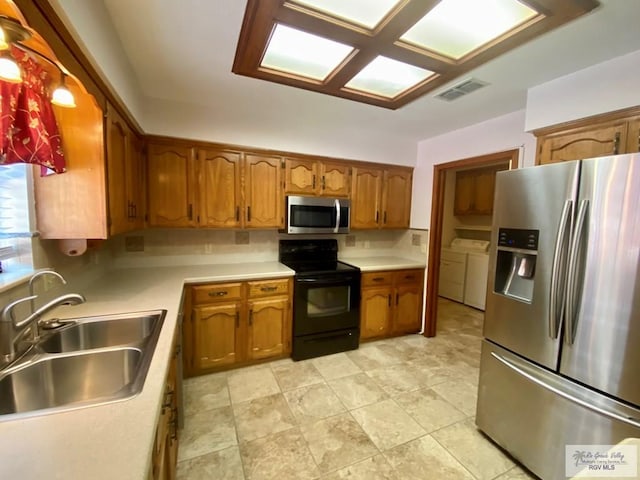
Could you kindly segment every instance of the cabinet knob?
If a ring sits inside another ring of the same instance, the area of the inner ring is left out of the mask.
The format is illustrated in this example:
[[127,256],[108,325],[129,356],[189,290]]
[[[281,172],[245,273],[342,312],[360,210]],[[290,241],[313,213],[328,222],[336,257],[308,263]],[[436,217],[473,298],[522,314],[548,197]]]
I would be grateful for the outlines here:
[[228,291],[211,291],[207,294],[211,297],[217,297],[226,296],[228,293]]
[[249,310],[249,326],[252,326],[253,320],[253,310],[251,310],[253,309]]

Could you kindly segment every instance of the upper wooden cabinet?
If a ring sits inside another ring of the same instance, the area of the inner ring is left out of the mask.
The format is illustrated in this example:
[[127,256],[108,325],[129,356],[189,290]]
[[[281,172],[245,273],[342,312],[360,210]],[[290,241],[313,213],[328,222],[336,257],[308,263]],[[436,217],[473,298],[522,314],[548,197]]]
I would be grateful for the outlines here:
[[284,200],[281,176],[281,162],[279,158],[249,154],[245,155],[244,176],[245,211],[244,226],[248,228],[284,228]]
[[544,164],[627,153],[640,152],[640,116],[638,116],[638,108],[601,115],[563,125],[546,128],[534,132],[538,139],[537,164]]
[[241,227],[241,209],[242,205],[241,184],[241,153],[207,149],[199,149],[197,154],[200,168],[199,177],[200,194],[199,211],[199,225],[209,227]]
[[306,195],[336,197],[348,197],[350,192],[350,167],[342,164],[320,161],[312,161],[287,158],[284,160],[285,166],[285,194],[298,195]]
[[352,180],[351,227],[355,229],[398,228],[408,228],[410,219],[412,179],[412,169],[399,168],[379,169],[353,167]]
[[248,154],[238,151],[208,148],[194,148],[159,143],[148,145],[149,225],[161,227],[215,227],[238,228],[280,228],[284,226],[284,199],[282,191],[281,168],[280,158]]
[[485,168],[465,170],[456,172],[455,194],[454,205],[454,215],[491,215],[493,211],[493,206],[496,172],[508,169],[508,164],[502,164]]
[[194,149],[180,146],[150,144],[148,148],[147,161],[148,185],[149,225],[157,227],[186,227],[197,226],[197,219],[194,213],[196,183],[197,176]]
[[109,234],[114,235],[144,227],[144,193],[143,170],[144,166],[141,142],[118,113],[108,104],[106,122],[107,143],[106,147],[109,217]]

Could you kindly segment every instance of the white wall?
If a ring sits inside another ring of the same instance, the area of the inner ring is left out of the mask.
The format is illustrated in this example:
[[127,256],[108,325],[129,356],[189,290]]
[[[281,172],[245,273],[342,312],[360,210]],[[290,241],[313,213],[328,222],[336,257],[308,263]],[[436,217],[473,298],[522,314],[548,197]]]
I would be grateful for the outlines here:
[[[106,20],[110,18],[103,1],[89,0],[49,0],[52,6],[94,67],[110,86],[113,93],[120,98],[133,117],[141,124],[143,123],[142,114],[142,95],[135,75],[122,46],[119,38],[111,22]],[[140,25],[142,29],[144,24],[141,18]]]
[[640,50],[638,50],[556,79],[529,89],[527,99],[525,130],[529,131],[539,128],[633,106],[640,105]]
[[414,173],[411,222],[411,228],[426,229],[430,227],[433,180],[433,169],[435,165],[502,151],[520,148],[519,166],[533,166],[535,161],[535,136],[524,131],[525,111],[521,110],[515,112],[419,142],[416,167]]

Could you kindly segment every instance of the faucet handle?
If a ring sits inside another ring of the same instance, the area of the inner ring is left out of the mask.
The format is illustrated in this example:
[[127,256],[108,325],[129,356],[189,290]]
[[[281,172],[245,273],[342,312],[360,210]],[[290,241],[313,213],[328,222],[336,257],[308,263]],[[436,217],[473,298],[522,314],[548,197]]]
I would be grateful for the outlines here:
[[13,310],[18,304],[36,299],[38,295],[34,295],[30,296],[24,297],[10,303],[3,308],[0,317],[0,321],[5,322],[10,322],[15,325],[15,319]]

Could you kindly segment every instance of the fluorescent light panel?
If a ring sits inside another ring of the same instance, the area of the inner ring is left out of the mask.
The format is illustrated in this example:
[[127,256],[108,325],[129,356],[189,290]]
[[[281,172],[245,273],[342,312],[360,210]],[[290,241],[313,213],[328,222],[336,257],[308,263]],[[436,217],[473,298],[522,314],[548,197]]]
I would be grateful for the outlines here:
[[393,98],[408,89],[430,77],[434,72],[382,56],[378,56],[355,76],[344,87],[370,93],[388,98]]
[[487,43],[537,15],[536,11],[516,0],[443,0],[401,37],[402,40],[447,56],[456,59],[461,58],[477,48]]
[[346,21],[350,23],[372,29],[377,26],[380,22],[399,2],[399,0],[297,0],[293,0],[292,3],[312,8],[329,15]]
[[277,23],[260,66],[282,71],[317,80],[323,80],[353,51],[353,47],[310,34]]

